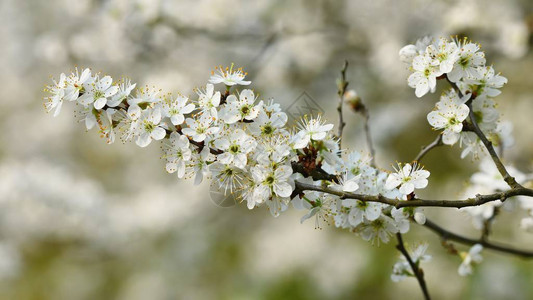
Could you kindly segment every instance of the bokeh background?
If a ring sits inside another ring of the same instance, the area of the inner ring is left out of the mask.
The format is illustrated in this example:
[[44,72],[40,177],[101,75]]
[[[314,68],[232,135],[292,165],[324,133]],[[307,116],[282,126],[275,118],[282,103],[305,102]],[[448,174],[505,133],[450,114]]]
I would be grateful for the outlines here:
[[[0,1],[0,299],[416,299],[421,295],[414,278],[395,284],[388,278],[398,255],[393,243],[373,246],[350,233],[327,226],[315,231],[313,222],[299,223],[302,212],[290,210],[275,220],[266,209],[248,210],[244,205],[222,208],[209,201],[208,185],[194,186],[166,173],[157,143],[143,150],[133,144],[105,144],[94,131],[87,133],[73,115],[73,108],[67,104],[57,119],[43,111],[43,87],[51,82],[50,77],[82,65],[118,77],[127,76],[140,85],[156,86],[166,92],[192,94],[192,87],[203,86],[215,65],[235,63],[247,70],[257,93],[288,106],[304,91],[324,109],[325,116],[336,122],[336,79],[345,58],[349,61],[348,79],[371,111],[371,131],[377,146],[377,164],[386,169],[395,161],[411,161],[422,146],[436,136],[424,118],[438,97],[438,93],[417,100],[406,82],[408,72],[398,58],[398,49],[422,36],[466,35],[481,43],[494,67],[510,80],[498,100],[503,118],[514,122],[516,146],[504,154],[506,159],[525,172],[532,172],[533,146],[531,116],[533,109],[533,55],[532,51],[533,4],[530,0],[454,1],[417,0],[403,1],[335,1],[319,0],[281,1],[59,0],[4,0]],[[485,260],[471,277],[463,278],[456,274],[460,259],[447,253],[436,236],[416,225],[405,238],[410,245],[427,239],[433,260],[423,266],[431,293],[438,299],[533,299],[533,262],[485,250]],[[443,147],[429,154],[424,165],[432,172],[430,185],[421,195],[436,198],[457,198],[478,162],[459,158],[459,148]],[[503,212],[495,222],[493,239],[533,250],[533,236],[518,229],[520,212]],[[428,215],[450,230],[473,237],[480,236],[465,213],[450,209],[425,209]],[[346,110],[345,144],[353,149],[366,150],[362,118]]]

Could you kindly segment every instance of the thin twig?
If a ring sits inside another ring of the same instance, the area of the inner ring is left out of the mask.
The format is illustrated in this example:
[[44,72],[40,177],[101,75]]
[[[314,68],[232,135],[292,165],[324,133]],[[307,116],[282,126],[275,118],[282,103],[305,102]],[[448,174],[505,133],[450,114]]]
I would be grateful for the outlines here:
[[339,139],[339,149],[341,146],[342,137],[343,133],[343,130],[346,124],[344,121],[342,107],[343,109],[344,97],[348,84],[346,80],[346,71],[348,66],[348,62],[349,61],[345,60],[343,67],[341,71],[341,78],[339,79],[338,86],[339,103],[337,109],[339,116],[339,120],[338,133],[337,135]]
[[398,243],[396,247],[402,254],[406,259],[410,266],[418,282],[426,300],[430,300],[430,296],[427,287],[422,269],[420,269],[412,259],[409,254],[404,245],[403,239],[401,233],[397,233],[396,235],[398,242]]
[[471,102],[467,104],[470,110],[469,114],[470,120],[473,126],[473,130],[480,139],[484,145],[501,175],[506,183],[512,188],[521,187],[521,186],[515,179],[515,178],[510,175],[505,167],[499,158],[491,142],[487,138],[481,130],[478,125],[472,108],[472,104]]
[[433,142],[422,148],[418,155],[415,157],[414,161],[420,163],[422,159],[428,152],[437,147],[443,145],[442,139],[442,135],[440,133],[435,140]]
[[520,249],[515,249],[505,245],[497,244],[481,239],[474,239],[462,236],[451,232],[443,228],[431,221],[427,219],[423,226],[428,228],[439,235],[444,240],[448,240],[457,242],[462,244],[469,245],[481,244],[486,248],[494,250],[505,253],[516,255],[525,258],[533,258],[533,251],[522,250]]
[[[472,107],[472,102],[475,98],[474,94],[471,99],[466,103],[469,108],[469,118],[472,125],[472,129],[480,139],[484,145],[492,159],[499,172],[502,176],[505,182],[512,188],[521,187],[521,185],[516,182],[515,178],[510,175],[501,161],[496,152],[492,144],[481,130],[478,125]],[[462,93],[456,84],[452,82],[446,77],[447,80],[454,90],[458,93],[459,97],[463,97]]]
[[480,239],[484,241],[488,241],[488,238],[491,232],[492,227],[492,223],[493,225],[495,219],[499,213],[500,210],[499,207],[494,207],[493,214],[488,219],[484,220],[483,225],[481,237]]
[[439,200],[417,199],[410,200],[408,201],[388,198],[381,195],[368,195],[345,192],[322,186],[318,186],[297,181],[295,181],[295,187],[297,192],[310,191],[318,191],[338,196],[342,199],[354,199],[365,202],[377,202],[390,205],[397,208],[406,207],[437,207],[460,208],[465,207],[478,206],[492,201],[501,200],[502,202],[511,197],[519,195],[533,197],[533,190],[523,187],[510,189],[506,191],[483,195],[477,195],[474,197],[461,200]]
[[375,150],[371,136],[369,122],[369,118],[370,118],[368,109],[362,102],[361,105],[362,107],[361,112],[365,118],[364,127],[367,142],[367,146],[369,149],[371,158],[370,161],[370,165],[375,168],[376,168],[375,157]]

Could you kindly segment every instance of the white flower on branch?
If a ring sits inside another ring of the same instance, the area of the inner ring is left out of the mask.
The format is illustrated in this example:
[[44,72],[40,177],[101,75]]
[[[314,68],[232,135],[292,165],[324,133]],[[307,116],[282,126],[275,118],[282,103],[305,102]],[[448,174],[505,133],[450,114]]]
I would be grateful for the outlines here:
[[217,90],[215,93],[213,84],[206,84],[205,89],[197,89],[196,92],[199,96],[198,103],[199,108],[202,113],[210,116],[216,119],[218,118],[218,114],[217,109],[219,107],[221,99],[221,93]]
[[219,132],[220,128],[214,125],[214,118],[206,114],[202,114],[199,118],[195,119],[191,118],[187,118],[186,121],[187,128],[182,129],[182,133],[190,137],[196,142],[202,142],[207,139],[209,141],[213,136]]
[[472,107],[474,114],[475,119],[480,129],[488,134],[493,132],[497,127],[497,122],[499,118],[499,113],[496,109],[496,104],[492,99],[485,97],[478,97],[472,101]]
[[221,117],[225,123],[229,124],[233,124],[239,121],[251,121],[255,119],[258,115],[261,110],[263,105],[261,100],[257,105],[255,104],[256,98],[253,91],[249,89],[244,89],[246,90],[241,91],[238,98],[234,95],[229,95],[226,100],[227,103],[225,104],[224,108],[221,112],[222,116]]
[[52,95],[44,98],[46,101],[44,105],[47,112],[54,110],[53,116],[56,117],[60,113],[65,95],[65,91],[66,87],[65,85],[66,77],[64,73],[61,73],[58,81],[53,80],[53,85],[48,86],[44,89]]
[[470,154],[472,154],[473,158],[478,159],[482,155],[487,154],[483,144],[477,135],[473,132],[466,132],[462,131],[460,136],[459,145],[463,149],[461,153],[461,160]]
[[259,111],[257,118],[255,119],[253,123],[250,123],[249,129],[251,133],[257,136],[260,136],[264,138],[271,137],[277,134],[277,133],[288,134],[288,133],[284,128],[287,122],[288,118],[287,114],[283,112],[275,112],[269,113],[264,109]]
[[351,199],[347,199],[342,201],[342,206],[349,208],[348,221],[351,226],[355,227],[366,221],[373,221],[379,218],[381,214],[382,207],[382,203],[372,202],[367,202]]
[[85,87],[93,83],[95,79],[91,74],[91,70],[87,68],[83,70],[80,75],[79,72],[77,68],[76,68],[74,73],[67,77],[65,82],[66,86],[66,100],[73,101],[79,98],[80,93],[85,92]]
[[144,110],[141,116],[139,123],[138,131],[136,140],[136,144],[141,147],[145,147],[149,145],[152,140],[162,140],[166,134],[166,130],[160,126],[161,118],[161,112],[158,106],[157,108]]
[[118,87],[118,91],[113,97],[107,101],[107,105],[110,107],[115,107],[127,100],[131,93],[135,88],[136,87],[136,83],[131,84],[133,83],[128,79],[124,79],[117,85]]
[[439,61],[433,58],[427,53],[425,54],[416,56],[413,60],[412,67],[414,71],[408,78],[408,83],[410,87],[415,88],[415,95],[420,98],[429,92],[434,92],[436,88],[436,78],[440,76],[444,73],[440,70]]
[[453,68],[447,75],[450,81],[454,82],[458,82],[461,78],[475,78],[480,76],[479,72],[478,67],[483,66],[486,62],[484,53],[479,51],[480,49],[480,45],[469,42],[466,39],[462,41],[457,41],[457,45],[459,50],[459,57],[456,61]]
[[306,147],[312,141],[318,141],[322,140],[326,138],[327,132],[333,128],[334,124],[325,124],[320,115],[315,118],[310,119],[304,118],[300,125],[300,131],[296,134],[293,137],[292,143],[294,144],[294,149],[301,149]]
[[507,79],[499,74],[495,74],[495,72],[492,66],[484,67],[486,66],[479,66],[477,69],[477,74],[473,75],[474,76],[464,78],[464,80],[458,82],[458,85],[465,94],[468,93],[474,94],[478,97],[483,96],[494,97],[498,96],[501,92],[499,89],[503,87],[503,85],[507,83]]
[[311,193],[306,193],[304,197],[306,207],[309,209],[309,212],[301,218],[300,222],[302,223],[306,220],[315,217],[315,228],[321,228],[320,221],[322,220],[327,222],[331,211],[331,206],[336,205],[336,198],[331,195],[322,193],[314,192],[309,192]]
[[[398,282],[403,280],[409,277],[415,277],[414,272],[411,267],[404,255],[400,256],[400,261],[396,262],[393,267],[393,271],[391,275],[391,280],[394,282]],[[427,262],[431,260],[431,255],[426,254],[427,249],[429,245],[426,243],[422,243],[415,248],[410,255],[413,262],[417,267],[423,262]]]
[[233,164],[237,167],[242,169],[246,167],[247,163],[247,154],[254,150],[257,144],[254,138],[248,135],[241,129],[237,129],[232,132],[226,137],[222,137],[214,141],[214,145],[215,145],[217,149],[224,151],[224,153],[218,155],[217,160],[222,163],[227,165],[229,164]]
[[153,108],[158,103],[162,100],[157,96],[159,92],[154,90],[146,89],[141,88],[136,90],[136,95],[133,97],[128,97],[127,100],[128,107],[127,112],[130,118],[134,120],[139,118],[141,115],[143,110],[149,108]]
[[463,128],[463,122],[468,116],[470,110],[465,103],[469,96],[465,96],[462,100],[452,88],[446,93],[442,95],[440,100],[436,105],[436,109],[427,115],[428,122],[436,129],[444,129],[442,139],[444,144],[451,145],[455,144],[459,140],[461,132]]
[[385,184],[385,188],[391,190],[400,186],[399,190],[401,194],[408,195],[413,193],[415,189],[421,189],[426,187],[428,183],[427,179],[430,175],[430,172],[422,169],[422,167],[415,162],[413,165],[406,163],[408,164],[403,165],[399,163],[395,173],[391,173],[387,179]]
[[259,202],[263,202],[275,195],[279,197],[289,197],[294,189],[291,183],[290,177],[292,173],[292,168],[287,165],[271,165],[266,166],[264,165],[258,165],[252,168],[251,171],[254,181],[256,185],[254,189],[254,197],[258,197]]
[[424,53],[429,45],[433,42],[433,39],[429,36],[427,36],[420,39],[418,39],[414,45],[407,45],[400,49],[399,53],[400,59],[401,61],[410,65],[412,65],[413,59],[417,56]]
[[455,63],[459,58],[459,54],[460,52],[457,46],[454,42],[448,42],[445,38],[440,38],[435,45],[429,45],[426,50],[430,56],[439,61],[439,68],[442,73],[446,73],[451,72]]
[[248,85],[252,82],[243,80],[247,74],[243,70],[242,68],[238,68],[234,69],[234,64],[232,63],[230,67],[225,67],[220,66],[215,68],[217,72],[213,71],[211,76],[209,80],[210,83],[215,84],[223,83],[227,86],[240,85]]
[[185,119],[184,115],[191,113],[195,109],[195,105],[191,103],[187,103],[189,99],[186,96],[178,95],[175,99],[171,98],[167,98],[162,103],[162,109],[163,117],[168,117],[173,125],[180,125],[184,123]]
[[108,100],[117,93],[119,89],[117,85],[112,85],[114,80],[109,76],[105,76],[100,79],[97,75],[94,82],[84,84],[84,88],[85,92],[78,100],[81,104],[86,106],[92,104],[93,104],[95,109],[102,109],[106,105]]
[[187,165],[186,174],[187,177],[194,177],[194,184],[197,185],[201,183],[205,177],[210,176],[209,166],[215,159],[214,155],[210,153],[209,147],[204,147],[200,153],[193,152],[192,157],[190,161]]
[[186,163],[191,160],[192,154],[190,147],[189,139],[186,136],[178,134],[177,132],[172,132],[169,139],[169,143],[165,144],[165,157],[167,161],[166,166],[167,172],[172,173],[176,172],[178,177],[179,178],[183,178],[185,174],[186,168]]
[[389,217],[382,214],[380,217],[372,221],[368,221],[363,224],[360,230],[360,234],[364,241],[372,241],[372,244],[376,243],[379,244],[381,240],[381,242],[386,243],[390,240],[390,236],[398,232],[398,228],[397,228],[393,219]]
[[460,255],[461,259],[462,257],[462,262],[459,267],[458,270],[459,275],[464,276],[466,276],[472,274],[473,270],[473,265],[478,264],[483,260],[482,256],[481,255],[481,251],[483,250],[483,246],[480,244],[476,244],[470,248],[468,252],[461,252]]

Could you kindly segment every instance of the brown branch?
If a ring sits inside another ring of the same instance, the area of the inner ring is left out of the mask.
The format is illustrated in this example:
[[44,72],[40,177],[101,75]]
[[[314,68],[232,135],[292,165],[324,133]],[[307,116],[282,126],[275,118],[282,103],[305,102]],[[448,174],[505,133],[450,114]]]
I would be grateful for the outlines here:
[[522,250],[520,249],[515,249],[505,245],[497,244],[481,239],[474,239],[453,233],[441,227],[430,220],[426,219],[426,221],[423,226],[438,234],[444,240],[454,241],[462,244],[469,245],[482,244],[485,248],[494,250],[505,253],[516,255],[527,259],[533,258],[533,251]]
[[521,186],[515,179],[515,178],[510,175],[505,167],[499,158],[492,144],[481,130],[478,125],[472,108],[472,102],[467,103],[470,110],[469,115],[470,120],[473,126],[473,130],[480,139],[484,145],[492,159],[499,172],[502,176],[505,182],[512,188],[521,187]]
[[341,78],[339,79],[338,86],[339,103],[337,109],[339,116],[339,124],[338,133],[337,135],[339,139],[338,144],[339,142],[339,149],[341,146],[342,137],[343,133],[343,130],[346,124],[344,121],[343,116],[342,107],[343,109],[344,95],[345,95],[348,84],[346,80],[346,71],[348,66],[348,62],[349,61],[345,60],[343,67],[341,71]]
[[[472,102],[475,98],[475,95],[472,95],[472,98],[466,103],[469,108],[469,118],[472,125],[472,129],[480,139],[484,145],[492,159],[499,172],[502,176],[505,182],[512,188],[517,188],[522,186],[516,182],[515,178],[510,175],[501,161],[492,144],[481,130],[478,125],[472,107]],[[459,97],[463,97],[462,93],[456,84],[452,82],[446,77],[447,80],[454,90],[458,93]]]
[[427,287],[424,277],[424,274],[421,268],[420,269],[414,261],[413,261],[405,247],[401,233],[397,233],[396,235],[398,242],[398,243],[396,247],[402,254],[406,259],[410,266],[418,282],[426,300],[430,300],[430,296]]
[[362,107],[360,111],[362,115],[363,115],[365,119],[364,126],[365,134],[366,136],[367,146],[369,149],[371,158],[370,161],[370,165],[375,168],[376,168],[375,157],[375,150],[371,136],[369,123],[369,119],[370,117],[368,108],[361,102],[360,104]]
[[493,223],[496,217],[499,213],[500,212],[500,208],[498,207],[494,207],[494,210],[492,216],[485,220],[484,219],[481,237],[481,240],[486,241],[488,241],[488,238],[491,232],[492,226]]
[[433,149],[439,146],[443,145],[442,139],[442,135],[440,133],[435,140],[431,143],[422,148],[421,150],[415,158],[414,161],[416,161],[419,163],[426,154]]
[[533,190],[523,187],[510,189],[504,192],[500,192],[484,195],[477,195],[474,197],[463,200],[437,200],[415,199],[407,201],[389,198],[379,195],[366,195],[339,191],[329,188],[295,181],[295,189],[299,192],[308,190],[322,192],[338,196],[342,199],[354,199],[365,202],[377,202],[390,205],[397,208],[406,207],[437,207],[460,208],[465,207],[478,206],[492,201],[501,200],[502,202],[511,197],[520,195],[533,197]]

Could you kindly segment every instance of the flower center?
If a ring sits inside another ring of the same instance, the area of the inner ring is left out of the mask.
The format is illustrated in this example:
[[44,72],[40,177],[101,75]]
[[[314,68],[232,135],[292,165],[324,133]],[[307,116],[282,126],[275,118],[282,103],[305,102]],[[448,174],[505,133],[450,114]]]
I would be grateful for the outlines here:
[[264,183],[266,183],[268,185],[272,185],[274,183],[275,179],[272,175],[270,175],[266,177],[264,181]]
[[274,132],[274,128],[269,124],[263,126],[262,125],[261,130],[264,135],[270,135]]
[[155,129],[156,125],[153,123],[149,122],[145,122],[144,125],[145,131],[150,132],[151,132]]
[[105,94],[101,91],[97,90],[94,93],[94,99],[97,100],[103,97],[104,95]]
[[358,175],[360,173],[360,169],[359,167],[355,167],[351,169],[351,173],[354,175]]
[[241,106],[241,111],[242,115],[246,115],[245,116],[249,114],[250,113],[250,109],[247,105],[242,107]]
[[206,128],[201,126],[197,127],[196,131],[198,134],[202,134],[206,132]]
[[239,145],[234,144],[229,147],[229,152],[233,154],[234,154],[238,153],[240,149]]
[[464,68],[468,66],[470,62],[470,58],[466,56],[464,57],[463,57],[459,60],[459,64]]
[[365,210],[367,208],[368,204],[367,202],[362,201],[358,201],[357,204],[357,208],[359,208],[361,210]]
[[451,126],[456,125],[462,123],[458,121],[455,117],[451,117],[448,121],[449,125],[453,125]]

